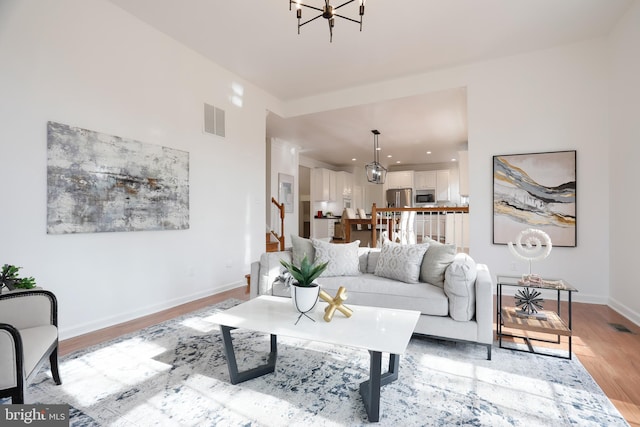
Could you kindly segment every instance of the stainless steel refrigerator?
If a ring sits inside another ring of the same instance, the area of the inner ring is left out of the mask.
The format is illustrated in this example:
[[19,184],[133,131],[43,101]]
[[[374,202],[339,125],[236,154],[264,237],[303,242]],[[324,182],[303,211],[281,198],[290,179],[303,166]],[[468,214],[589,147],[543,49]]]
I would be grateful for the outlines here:
[[403,189],[391,189],[387,190],[386,195],[386,199],[387,207],[413,207],[413,193],[411,188],[405,188]]

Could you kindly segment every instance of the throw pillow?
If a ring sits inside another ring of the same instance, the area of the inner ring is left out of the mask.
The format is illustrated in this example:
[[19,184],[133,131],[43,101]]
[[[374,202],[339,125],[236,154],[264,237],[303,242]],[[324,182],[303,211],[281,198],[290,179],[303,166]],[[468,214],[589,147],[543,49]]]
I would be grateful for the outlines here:
[[315,259],[315,250],[313,245],[310,239],[306,239],[295,235],[291,235],[292,247],[292,258],[294,266],[300,267],[302,260],[306,253],[309,262],[314,263]]
[[366,273],[375,274],[375,269],[380,256],[381,250],[382,249],[370,249],[368,258],[367,262]]
[[376,266],[374,275],[408,283],[418,283],[420,273],[420,269],[423,258],[429,246],[428,244],[402,245],[388,241],[383,244]]
[[358,249],[360,242],[359,240],[346,244],[334,244],[325,242],[315,239],[311,239],[315,252],[315,262],[318,263],[330,262],[320,277],[343,276],[354,276],[360,274],[359,267],[359,260]]
[[475,261],[467,254],[461,253],[456,255],[454,260],[445,272],[445,278],[444,291],[448,298],[449,302],[449,314],[454,320],[461,321],[468,321],[472,319],[475,313],[475,283],[477,275],[477,269]]
[[456,254],[456,247],[452,244],[444,244],[434,241],[430,241],[428,249],[424,256],[420,271],[420,281],[429,283],[442,288],[444,287],[444,275],[447,268],[453,261]]
[[367,273],[369,248],[363,247],[359,247],[358,249],[359,265],[359,269],[360,273]]

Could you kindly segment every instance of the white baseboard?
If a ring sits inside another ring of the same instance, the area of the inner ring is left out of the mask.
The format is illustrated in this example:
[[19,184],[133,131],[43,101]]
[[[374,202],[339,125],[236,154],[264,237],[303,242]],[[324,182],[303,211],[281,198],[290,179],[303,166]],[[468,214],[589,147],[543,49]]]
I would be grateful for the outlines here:
[[246,287],[246,283],[242,282],[234,282],[215,289],[213,293],[210,291],[205,291],[183,296],[157,304],[145,307],[132,311],[111,316],[77,325],[71,328],[60,328],[59,333],[59,339],[62,340],[71,338],[125,322],[129,321],[183,304],[241,287]]
[[640,313],[638,313],[616,300],[611,297],[607,305],[620,314],[640,327]]

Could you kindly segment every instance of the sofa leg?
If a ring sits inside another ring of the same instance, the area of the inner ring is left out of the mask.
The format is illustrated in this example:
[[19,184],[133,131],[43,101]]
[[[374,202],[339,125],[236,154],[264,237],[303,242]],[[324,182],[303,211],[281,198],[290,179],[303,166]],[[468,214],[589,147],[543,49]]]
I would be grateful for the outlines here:
[[52,374],[54,381],[57,385],[61,385],[61,379],[59,374],[58,353],[58,347],[56,346],[49,356],[50,366]]
[[492,352],[492,344],[487,344],[487,360],[491,360]]

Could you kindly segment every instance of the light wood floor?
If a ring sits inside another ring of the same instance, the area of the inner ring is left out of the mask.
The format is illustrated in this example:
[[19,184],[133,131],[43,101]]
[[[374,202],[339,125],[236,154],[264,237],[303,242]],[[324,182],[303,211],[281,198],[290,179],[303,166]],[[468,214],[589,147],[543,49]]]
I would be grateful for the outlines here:
[[[632,427],[640,427],[640,328],[607,306],[581,303],[573,303],[573,350],[581,362]],[[222,301],[228,298],[248,299],[247,288],[243,287],[186,304],[132,321],[62,341],[60,345],[60,355],[64,355],[79,349],[112,339],[122,335]],[[630,332],[619,332],[612,324],[625,326]],[[566,302],[561,309],[566,313]]]

